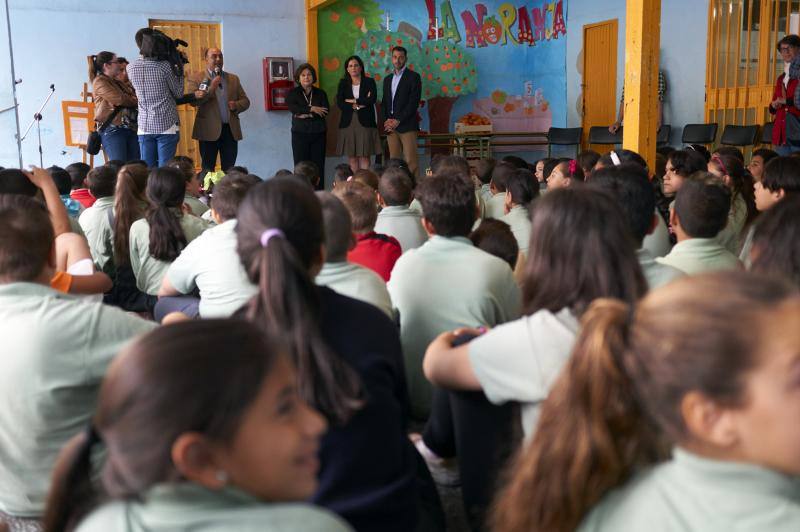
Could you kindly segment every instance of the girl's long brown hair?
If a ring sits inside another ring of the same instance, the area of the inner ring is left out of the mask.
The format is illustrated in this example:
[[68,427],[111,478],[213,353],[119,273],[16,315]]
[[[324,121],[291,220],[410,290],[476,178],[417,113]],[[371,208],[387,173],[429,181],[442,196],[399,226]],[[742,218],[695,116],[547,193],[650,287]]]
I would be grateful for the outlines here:
[[[581,332],[569,362],[543,406],[533,441],[510,468],[510,481],[496,499],[492,520],[493,529],[504,532],[574,532],[591,508],[609,491],[625,482],[638,469],[666,458],[670,446],[686,439],[686,430],[680,410],[681,399],[690,391],[697,391],[719,404],[732,408],[744,403],[743,375],[755,366],[760,338],[752,333],[766,313],[791,297],[798,297],[795,288],[785,282],[742,272],[729,272],[684,278],[649,294],[634,313],[631,306],[618,300],[602,299],[595,301],[584,314]],[[742,329],[741,322],[754,325]]]
[[137,220],[143,217],[147,203],[145,193],[148,175],[148,171],[145,166],[138,164],[130,164],[122,167],[118,173],[115,194],[113,234],[114,262],[116,266],[128,265],[130,261],[129,250],[129,234],[131,225]]

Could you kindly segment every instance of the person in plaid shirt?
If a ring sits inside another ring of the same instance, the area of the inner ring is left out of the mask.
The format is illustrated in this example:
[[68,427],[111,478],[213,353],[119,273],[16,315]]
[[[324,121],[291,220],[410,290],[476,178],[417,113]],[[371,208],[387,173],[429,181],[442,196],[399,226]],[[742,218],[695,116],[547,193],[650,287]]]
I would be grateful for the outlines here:
[[138,31],[136,40],[140,48],[141,56],[127,66],[128,76],[135,89],[138,99],[138,137],[141,155],[149,167],[164,166],[175,155],[179,137],[179,121],[175,99],[183,97],[184,76],[175,74],[169,61],[160,59],[153,54],[154,46],[152,46],[153,31],[148,28]]
[[[663,71],[659,69],[658,76],[658,112],[657,131],[663,123],[663,104],[667,88],[666,79]],[[623,86],[618,115],[618,120],[608,128],[613,135],[621,127],[624,116],[624,86]]]

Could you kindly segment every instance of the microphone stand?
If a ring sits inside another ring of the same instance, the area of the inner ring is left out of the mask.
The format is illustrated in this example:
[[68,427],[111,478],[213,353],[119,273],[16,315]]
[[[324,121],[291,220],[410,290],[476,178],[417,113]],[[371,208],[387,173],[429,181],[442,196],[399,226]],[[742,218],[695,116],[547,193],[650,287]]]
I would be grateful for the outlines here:
[[43,154],[41,138],[41,130],[40,126],[42,118],[42,111],[49,101],[54,93],[55,89],[54,84],[51,84],[49,93],[37,112],[34,115],[33,119],[20,139],[20,143],[24,141],[34,124],[34,122],[37,126],[38,146],[38,150],[40,158],[40,167],[44,168],[43,161]]

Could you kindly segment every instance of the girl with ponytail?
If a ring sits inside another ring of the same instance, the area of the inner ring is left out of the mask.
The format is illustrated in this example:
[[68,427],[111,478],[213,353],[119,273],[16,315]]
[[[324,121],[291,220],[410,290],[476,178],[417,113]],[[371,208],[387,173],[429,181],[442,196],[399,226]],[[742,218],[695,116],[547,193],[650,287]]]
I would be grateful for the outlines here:
[[518,247],[523,256],[527,254],[530,235],[530,216],[531,204],[539,195],[539,187],[532,172],[524,169],[518,169],[509,176],[506,186],[505,201],[505,215],[499,219],[508,224],[511,228],[517,241]]
[[755,203],[754,188],[754,182],[752,177],[745,169],[743,162],[734,155],[724,154],[714,154],[706,167],[709,172],[722,179],[731,192],[731,207],[726,225],[717,237],[721,244],[732,253],[738,254],[745,234],[744,229],[749,226],[758,214]]
[[153,305],[164,275],[170,264],[187,244],[208,228],[207,224],[198,217],[185,213],[183,207],[185,188],[185,180],[183,174],[175,168],[164,167],[151,170],[147,181],[146,196],[149,204],[143,219],[139,219],[132,224],[129,235],[129,258],[138,289],[151,297]]
[[324,232],[321,204],[311,189],[295,179],[277,178],[253,187],[239,207],[236,229],[240,259],[251,282],[258,287],[258,292],[240,313],[269,332],[284,338],[297,370],[299,395],[328,419],[331,429],[321,445],[320,488],[312,500],[339,513],[359,530],[413,530],[417,522],[417,503],[416,454],[405,432],[408,413],[408,400],[398,330],[386,315],[375,307],[315,285],[314,278],[324,263]]
[[[326,422],[299,397],[295,382],[295,369],[276,340],[244,320],[196,320],[159,328],[130,345],[111,364],[101,387],[95,414],[89,426],[62,450],[54,473],[44,520],[44,532],[78,531],[83,532],[164,532],[172,530],[281,530],[346,531],[350,528],[333,515],[305,504],[284,503],[305,500],[316,490],[317,453]],[[105,450],[99,482],[93,481],[92,456],[96,446]]]
[[570,360],[543,407],[535,438],[514,466],[509,484],[497,497],[493,527],[502,532],[625,532],[651,529],[693,531],[793,531],[800,522],[800,333],[795,325],[800,321],[800,296],[790,284],[742,272],[730,272],[684,278],[649,294],[634,311],[629,303],[608,299],[595,300],[583,317],[582,329]]

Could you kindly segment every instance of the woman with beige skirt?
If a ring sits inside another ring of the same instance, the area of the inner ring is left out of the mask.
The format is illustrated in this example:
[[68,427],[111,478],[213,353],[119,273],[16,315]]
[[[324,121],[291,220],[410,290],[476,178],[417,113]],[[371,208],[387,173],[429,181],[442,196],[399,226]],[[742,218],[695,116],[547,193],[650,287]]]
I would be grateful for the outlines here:
[[374,80],[364,74],[363,62],[360,57],[355,55],[348,58],[345,63],[345,73],[338,86],[336,101],[341,113],[338,135],[337,148],[338,153],[347,156],[352,171],[369,167],[371,155],[382,153],[381,143],[377,127],[375,105],[377,98],[377,88]]

